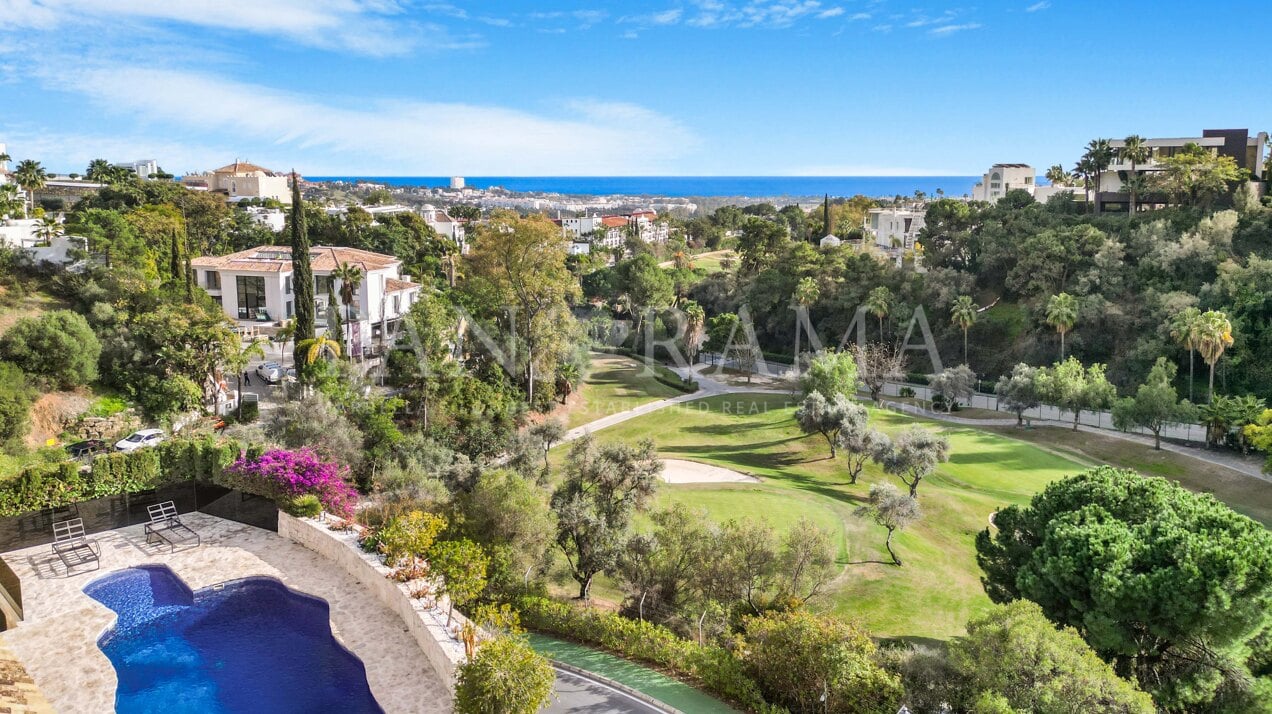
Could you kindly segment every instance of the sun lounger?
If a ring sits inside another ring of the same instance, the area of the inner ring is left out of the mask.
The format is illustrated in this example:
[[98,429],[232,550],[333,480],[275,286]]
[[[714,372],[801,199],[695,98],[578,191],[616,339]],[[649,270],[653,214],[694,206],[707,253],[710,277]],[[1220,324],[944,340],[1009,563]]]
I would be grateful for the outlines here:
[[100,549],[96,541],[86,537],[81,517],[53,523],[54,536],[53,553],[63,562],[69,576],[75,567],[91,564],[94,571],[100,566]]
[[150,521],[145,526],[146,544],[167,544],[173,552],[180,545],[198,546],[200,542],[200,537],[194,530],[183,524],[173,501],[165,502],[148,506]]

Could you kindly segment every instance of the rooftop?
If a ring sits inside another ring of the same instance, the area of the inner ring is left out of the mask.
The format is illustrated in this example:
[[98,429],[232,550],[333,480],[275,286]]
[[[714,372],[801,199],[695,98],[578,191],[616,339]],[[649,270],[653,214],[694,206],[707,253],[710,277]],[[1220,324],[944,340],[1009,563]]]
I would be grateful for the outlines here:
[[[202,256],[191,261],[192,267],[261,272],[292,272],[292,251],[290,246],[264,246],[222,256]],[[310,251],[312,269],[317,272],[329,272],[346,263],[356,265],[367,271],[390,268],[401,263],[396,257],[358,249],[345,247],[314,246]]]

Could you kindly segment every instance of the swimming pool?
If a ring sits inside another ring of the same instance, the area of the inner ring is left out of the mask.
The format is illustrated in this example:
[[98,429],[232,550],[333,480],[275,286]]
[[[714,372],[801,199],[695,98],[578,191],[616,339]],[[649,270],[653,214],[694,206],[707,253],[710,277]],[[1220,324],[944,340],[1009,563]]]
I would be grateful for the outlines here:
[[116,625],[100,637],[98,645],[111,661],[117,673],[116,711],[122,714],[305,714],[326,712],[383,714],[368,687],[364,664],[336,641],[330,630],[328,605],[325,601],[293,591],[272,578],[256,577],[233,581],[194,592],[166,566],[142,566],[117,572],[92,581],[83,591],[118,614]]

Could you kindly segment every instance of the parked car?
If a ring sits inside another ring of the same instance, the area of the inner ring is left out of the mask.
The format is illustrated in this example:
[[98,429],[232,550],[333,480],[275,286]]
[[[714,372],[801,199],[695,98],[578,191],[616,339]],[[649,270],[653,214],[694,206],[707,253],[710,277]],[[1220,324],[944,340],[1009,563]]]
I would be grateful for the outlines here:
[[275,362],[264,362],[255,369],[256,375],[270,384],[274,384],[280,381],[283,377],[285,372],[282,366]]
[[165,439],[165,435],[163,431],[159,429],[144,429],[135,432],[115,443],[115,449],[119,451],[132,451],[142,447],[154,445],[161,442]]
[[91,457],[108,450],[107,443],[100,439],[89,439],[71,444],[66,447],[66,450],[72,459],[81,459]]

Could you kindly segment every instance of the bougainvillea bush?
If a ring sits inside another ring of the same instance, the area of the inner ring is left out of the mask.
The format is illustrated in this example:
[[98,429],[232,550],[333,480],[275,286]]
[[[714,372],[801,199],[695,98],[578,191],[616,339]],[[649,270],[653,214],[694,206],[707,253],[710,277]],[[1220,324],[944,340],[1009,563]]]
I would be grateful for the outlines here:
[[321,460],[314,452],[308,449],[292,450],[274,449],[253,458],[240,458],[225,471],[227,484],[245,491],[262,495],[283,503],[304,495],[315,495],[327,512],[346,518],[351,518],[358,499],[358,493],[345,479],[345,470],[334,463]]

